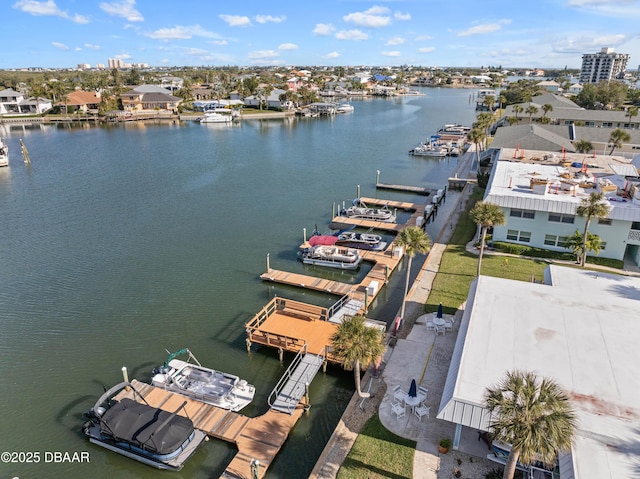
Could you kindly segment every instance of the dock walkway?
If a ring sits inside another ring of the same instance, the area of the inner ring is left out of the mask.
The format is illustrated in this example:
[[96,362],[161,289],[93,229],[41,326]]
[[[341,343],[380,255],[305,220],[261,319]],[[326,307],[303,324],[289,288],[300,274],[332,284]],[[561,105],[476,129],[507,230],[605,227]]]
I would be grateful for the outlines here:
[[[291,413],[284,414],[272,408],[260,417],[252,418],[211,405],[135,380],[130,381],[135,389],[150,406],[169,411],[174,411],[185,401],[185,407],[177,413],[193,420],[194,427],[205,432],[209,436],[234,444],[239,449],[221,477],[228,479],[247,478],[251,477],[251,460],[260,461],[259,477],[263,477],[287,438],[291,430],[304,411],[304,405],[298,403]],[[141,399],[131,390],[124,390],[115,397],[117,401],[126,397],[136,401]]]

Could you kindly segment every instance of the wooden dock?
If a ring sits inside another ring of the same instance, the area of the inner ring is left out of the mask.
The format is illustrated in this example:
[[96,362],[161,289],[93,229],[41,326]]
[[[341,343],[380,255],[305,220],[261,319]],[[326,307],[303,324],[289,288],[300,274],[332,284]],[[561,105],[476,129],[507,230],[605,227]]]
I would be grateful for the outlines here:
[[403,185],[392,184],[382,183],[376,183],[376,188],[378,189],[400,191],[409,192],[427,196],[433,194],[434,191],[423,187]]
[[[260,461],[259,477],[264,477],[267,470],[289,435],[289,433],[303,413],[305,407],[301,402],[291,414],[285,414],[271,409],[262,416],[251,418],[185,397],[181,395],[134,380],[131,384],[150,406],[173,412],[186,400],[186,406],[177,413],[189,418],[194,422],[194,427],[207,433],[210,436],[237,445],[238,451],[221,477],[226,479],[251,478],[251,460]],[[115,397],[116,401],[126,397],[140,402],[139,396],[135,395],[132,390],[124,390]]]

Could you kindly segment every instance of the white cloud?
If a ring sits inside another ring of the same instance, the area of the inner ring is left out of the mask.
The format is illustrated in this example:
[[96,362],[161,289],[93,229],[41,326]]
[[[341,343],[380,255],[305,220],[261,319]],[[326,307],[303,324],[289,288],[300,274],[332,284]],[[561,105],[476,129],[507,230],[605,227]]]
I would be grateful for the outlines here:
[[82,15],[78,14],[71,15],[67,12],[59,9],[54,0],[39,1],[33,0],[18,0],[12,7],[35,16],[58,16],[80,24],[85,24],[89,22],[88,18]]
[[422,47],[418,49],[419,54],[420,53],[430,53],[434,51],[435,51],[435,47]]
[[66,45],[62,43],[58,42],[52,42],[52,45],[61,50],[69,50],[69,47]]
[[214,40],[210,42],[212,43],[219,46],[224,46],[228,45],[228,42],[225,40]]
[[180,25],[170,28],[162,28],[152,32],[143,33],[149,38],[163,40],[189,39],[196,37],[219,39],[220,35],[204,29],[199,25],[185,26]]
[[275,58],[279,57],[279,53],[277,51],[273,50],[259,50],[257,51],[249,52],[248,57],[253,60],[262,60]]
[[634,0],[567,0],[567,6],[569,7],[601,15],[605,15],[627,19],[629,17],[636,17],[640,16],[640,6],[638,6],[638,2]]
[[334,51],[323,56],[323,58],[328,59],[335,59],[340,57],[340,55],[338,52]]
[[391,22],[391,17],[388,16],[389,10],[385,7],[375,7],[375,6],[363,12],[354,12],[343,16],[343,20],[348,23],[352,23],[358,26],[372,28],[378,28],[388,26]]
[[217,16],[232,27],[241,26],[251,26],[252,24],[250,19],[246,16],[232,15],[228,15],[222,14]]
[[349,30],[347,31],[343,30],[336,33],[335,38],[341,40],[355,40],[353,41],[368,40],[368,35],[360,30],[354,29],[356,30]]
[[199,48],[187,48],[183,50],[186,55],[194,56],[198,56],[205,55],[209,53],[208,50],[203,49]]
[[493,23],[480,24],[458,33],[457,36],[468,36],[478,34],[486,34],[491,33],[497,31],[501,29],[503,25],[510,24],[512,20],[500,20],[500,21]]
[[428,35],[419,35],[421,36],[416,36],[414,40],[417,41],[421,41],[430,40],[434,37],[432,37]]
[[316,24],[316,25],[313,31],[313,34],[317,35],[322,36],[330,35],[335,29],[331,24]]
[[135,0],[123,0],[120,2],[102,2],[99,7],[108,14],[125,18],[131,22],[140,22],[144,21],[144,17],[142,15],[135,7]]
[[626,36],[621,34],[603,35],[599,35],[594,32],[583,31],[573,35],[558,37],[551,40],[551,47],[553,52],[561,54],[567,54],[580,55],[586,52],[593,51],[593,52],[600,51],[602,45],[606,45],[610,47],[615,47],[630,39]]
[[122,54],[115,55],[115,58],[125,61],[123,60],[129,60],[131,57],[131,55],[127,53],[120,53]]
[[270,22],[276,23],[280,23],[286,20],[286,16],[282,16],[276,17],[269,15],[256,15],[255,17],[254,15],[254,20],[258,23],[262,24]]
[[86,43],[85,45],[84,43],[84,47],[90,50],[100,50],[101,48],[100,46]]
[[397,12],[399,11],[395,12],[394,13],[394,18],[397,20],[402,21],[406,21],[411,20],[411,15],[408,13]]
[[284,43],[278,46],[278,50],[285,51],[295,50],[299,48],[298,45],[291,43]]
[[386,43],[385,45],[390,46],[403,44],[405,41],[405,39],[401,37],[397,36],[397,37],[390,38]]
[[399,57],[401,56],[401,52],[397,51],[383,51],[382,50],[381,55],[388,57]]

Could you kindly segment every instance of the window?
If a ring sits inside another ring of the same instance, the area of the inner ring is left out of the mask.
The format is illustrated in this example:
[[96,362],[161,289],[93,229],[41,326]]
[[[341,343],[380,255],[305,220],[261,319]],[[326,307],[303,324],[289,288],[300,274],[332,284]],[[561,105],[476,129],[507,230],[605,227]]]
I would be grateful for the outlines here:
[[596,126],[594,121],[586,121],[584,122],[585,126],[590,127],[594,127]]
[[547,235],[549,234],[545,235],[544,244],[550,246],[566,248],[567,246],[567,236]]
[[613,128],[613,123],[611,122],[603,122],[602,125],[603,128]]
[[574,223],[575,216],[573,215],[566,215],[558,213],[549,213],[549,216],[548,221],[552,222],[556,222],[572,224]]
[[631,229],[634,230],[640,230],[640,222],[632,222]]
[[533,210],[527,210],[512,208],[510,211],[510,216],[513,217],[523,218],[530,219],[534,219],[535,217],[535,211]]
[[598,224],[600,225],[607,226],[611,226],[612,222],[612,219],[608,218],[599,218],[598,220]]
[[514,241],[529,243],[531,239],[531,232],[520,231],[514,230],[509,230],[508,229],[506,238],[509,240]]

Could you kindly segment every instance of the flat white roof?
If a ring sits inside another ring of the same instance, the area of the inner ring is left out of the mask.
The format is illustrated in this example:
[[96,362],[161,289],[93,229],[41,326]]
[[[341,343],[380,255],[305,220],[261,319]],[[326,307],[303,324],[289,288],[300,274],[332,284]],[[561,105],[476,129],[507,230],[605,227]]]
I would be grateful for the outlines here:
[[[567,214],[576,214],[576,209],[581,203],[596,188],[585,188],[578,185],[583,181],[573,176],[582,169],[578,166],[565,168],[559,162],[563,155],[541,152],[525,152],[528,160],[522,161],[512,158],[517,154],[515,149],[502,149],[501,159],[495,164],[484,200],[506,208],[516,208]],[[620,191],[624,190],[630,192],[632,183],[637,183],[636,188],[640,187],[638,180],[628,180],[623,176],[616,174],[614,170],[636,170],[629,160],[617,157],[607,157],[585,158],[585,155],[566,154],[566,161],[580,165],[586,163],[587,178],[598,181],[604,181],[616,187]],[[636,193],[636,199],[624,198],[614,192],[608,193],[610,209],[609,218],[616,220],[640,221],[640,193]],[[540,192],[545,190],[544,186],[531,190],[531,179],[549,180],[545,195]],[[570,174],[571,178],[562,177]],[[539,159],[531,161],[531,157]]]
[[[480,276],[472,290],[461,326],[454,356],[452,366],[447,382],[445,393],[438,417],[453,417],[446,410],[466,403],[471,407],[481,404],[486,387],[497,384],[507,370],[519,369],[532,371],[555,380],[568,392],[578,415],[578,432],[572,454],[575,477],[583,479],[628,478],[640,476],[640,378],[637,367],[640,363],[640,278],[586,271],[574,268],[550,266],[547,275],[551,285],[516,281]],[[445,398],[448,386],[452,394]]]

